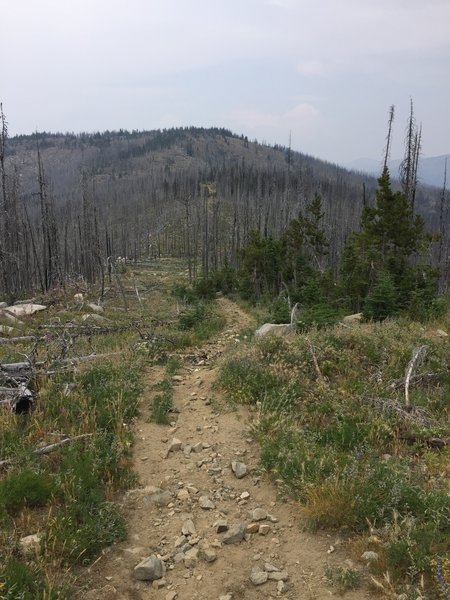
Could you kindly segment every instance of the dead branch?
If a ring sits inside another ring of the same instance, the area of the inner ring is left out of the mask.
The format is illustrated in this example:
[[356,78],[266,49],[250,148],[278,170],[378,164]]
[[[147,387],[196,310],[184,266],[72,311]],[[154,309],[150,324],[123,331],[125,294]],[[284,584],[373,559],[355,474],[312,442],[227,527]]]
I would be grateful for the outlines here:
[[[449,374],[450,370],[450,365],[448,365],[445,370],[440,371],[436,372],[431,372],[414,375],[410,377],[410,386],[437,380]],[[404,387],[406,379],[405,377],[401,377],[403,378],[395,379],[388,383],[387,388],[394,390],[399,389]]]
[[320,384],[325,385],[327,384],[326,380],[322,374],[319,366],[314,347],[308,337],[306,337],[313,362],[317,375]]
[[[38,448],[33,451],[33,454],[38,456],[41,455],[46,455],[59,448],[67,445],[73,442],[88,438],[93,436],[93,433],[86,433],[71,438],[67,438],[43,447],[42,448]],[[0,469],[7,467],[14,463],[14,459],[5,459],[0,461]]]
[[407,367],[405,375],[405,405],[410,407],[409,392],[409,386],[412,373],[416,363],[419,364],[422,362],[425,357],[428,347],[427,345],[423,345],[414,349],[412,355],[411,359]]
[[400,436],[400,439],[411,443],[420,443],[428,446],[434,448],[442,448],[446,446],[450,446],[450,438],[445,438],[427,437],[418,435],[414,435],[404,435]]
[[92,354],[84,356],[67,358],[61,360],[57,360],[50,364],[40,361],[33,364],[29,362],[7,363],[0,363],[0,381],[7,383],[21,382],[26,381],[38,375],[51,375],[65,371],[73,367],[78,364],[93,360],[109,358],[115,356],[121,355],[121,351],[102,354]]
[[435,424],[429,417],[425,409],[421,407],[417,407],[409,405],[408,406],[404,406],[396,400],[377,397],[363,397],[362,400],[369,403],[376,408],[385,413],[392,414],[399,417],[405,421],[410,423],[411,422],[418,424],[424,427],[431,427]]
[[39,342],[45,340],[45,336],[21,336],[17,337],[9,337],[11,338],[0,337],[0,345],[5,345],[32,341]]
[[0,407],[4,406],[8,408],[16,414],[26,414],[32,409],[34,402],[34,397],[32,391],[24,384],[22,384],[18,387],[12,388],[0,387]]

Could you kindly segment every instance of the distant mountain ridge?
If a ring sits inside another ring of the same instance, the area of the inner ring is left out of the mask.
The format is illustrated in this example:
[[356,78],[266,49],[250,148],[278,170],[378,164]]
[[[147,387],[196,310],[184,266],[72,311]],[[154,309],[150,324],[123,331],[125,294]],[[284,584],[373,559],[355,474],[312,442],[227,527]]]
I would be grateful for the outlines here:
[[[419,180],[421,183],[441,188],[443,184],[444,178],[445,162],[447,158],[447,166],[450,170],[450,154],[432,157],[420,158],[418,173]],[[355,171],[362,172],[377,176],[381,173],[382,161],[369,158],[359,158],[343,165],[347,168]],[[389,161],[389,168],[393,179],[398,178],[399,167],[401,163],[401,159],[394,159]]]

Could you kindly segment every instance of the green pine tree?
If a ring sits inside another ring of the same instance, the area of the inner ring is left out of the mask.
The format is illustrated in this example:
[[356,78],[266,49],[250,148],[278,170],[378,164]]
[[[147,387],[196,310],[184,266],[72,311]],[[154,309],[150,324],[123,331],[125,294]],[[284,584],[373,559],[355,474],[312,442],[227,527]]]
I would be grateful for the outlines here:
[[[364,307],[374,306],[375,300],[379,293],[380,289],[394,286],[395,293],[390,297],[388,314],[383,311],[373,318],[383,318],[398,311],[409,307],[414,292],[422,283],[424,268],[427,272],[428,284],[435,276],[428,266],[419,264],[420,254],[426,247],[430,240],[424,231],[424,223],[421,217],[415,214],[404,193],[392,190],[388,168],[385,166],[379,179],[375,207],[364,207],[361,219],[361,231],[351,236],[345,249],[341,265],[342,285],[353,310],[360,310]],[[432,281],[427,290],[436,290]],[[396,301],[392,302],[395,295]]]

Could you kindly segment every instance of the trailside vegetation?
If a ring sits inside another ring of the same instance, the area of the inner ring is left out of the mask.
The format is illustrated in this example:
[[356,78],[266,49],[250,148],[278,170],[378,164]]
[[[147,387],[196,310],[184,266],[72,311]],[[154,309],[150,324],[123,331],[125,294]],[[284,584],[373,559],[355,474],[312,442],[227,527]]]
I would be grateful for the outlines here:
[[[100,305],[92,303],[101,293],[99,286],[72,287],[54,297],[47,295],[40,298],[48,307],[40,313],[25,317],[20,327],[22,333],[33,334],[10,338],[4,335],[0,349],[0,392],[14,391],[21,382],[33,391],[33,405],[20,414],[4,395],[0,395],[0,598],[11,600],[62,600],[82,593],[87,578],[76,578],[82,566],[92,565],[106,547],[126,537],[126,523],[117,500],[128,489],[137,485],[137,478],[132,468],[133,425],[141,405],[145,417],[163,424],[169,420],[172,403],[172,379],[181,365],[178,355],[183,348],[194,347],[219,331],[224,322],[213,302],[196,299],[188,303],[171,294],[174,283],[182,291],[188,276],[183,261],[161,260],[132,271],[125,268],[119,284],[108,286]],[[149,366],[164,366],[164,379],[157,385],[151,402],[139,401],[143,392],[145,369]],[[6,368],[25,356],[26,368],[17,373]],[[30,546],[26,544],[28,536],[35,536]]]
[[[449,312],[443,318],[425,325],[405,319],[390,320],[347,327],[336,325],[289,338],[267,337],[242,347],[222,366],[218,382],[231,402],[248,404],[253,411],[252,432],[261,447],[261,466],[277,482],[281,496],[287,494],[298,500],[303,524],[307,528],[334,530],[353,558],[357,571],[326,574],[340,587],[347,588],[354,575],[365,571],[368,583],[389,597],[448,599],[450,589],[450,497],[448,491],[450,455],[450,388],[448,338],[439,338],[436,327],[450,328]],[[422,363],[416,359],[418,346],[421,350]]]

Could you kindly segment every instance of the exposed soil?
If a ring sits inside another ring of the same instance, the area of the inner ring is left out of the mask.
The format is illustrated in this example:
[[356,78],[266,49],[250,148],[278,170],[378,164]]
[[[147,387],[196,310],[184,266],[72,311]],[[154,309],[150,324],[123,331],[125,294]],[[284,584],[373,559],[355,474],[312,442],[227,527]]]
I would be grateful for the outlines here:
[[[140,487],[128,492],[124,500],[124,508],[128,523],[128,540],[114,547],[90,568],[90,591],[84,591],[80,598],[105,600],[120,599],[141,599],[218,600],[222,596],[232,599],[281,598],[313,600],[324,600],[339,594],[325,579],[326,566],[348,565],[345,545],[338,535],[314,534],[302,531],[296,502],[278,498],[276,484],[258,470],[258,447],[249,435],[249,426],[254,415],[245,408],[230,409],[225,400],[213,386],[217,373],[217,363],[230,347],[238,343],[235,338],[241,329],[254,325],[249,317],[229,300],[221,299],[220,304],[227,318],[227,327],[215,341],[205,345],[198,354],[208,356],[200,366],[186,364],[180,372],[182,380],[176,383],[174,401],[177,412],[173,414],[173,426],[162,426],[147,422],[148,408],[153,393],[151,386],[163,377],[163,369],[155,367],[148,370],[148,389],[142,401],[142,413],[136,427],[136,443],[134,449],[135,469],[139,476]],[[240,543],[229,545],[221,544],[224,534],[215,532],[214,524],[221,519],[226,519],[230,527],[239,523],[249,524],[248,511],[261,507],[271,516],[260,522],[263,531],[248,535]],[[138,562],[154,553],[164,559],[167,567],[164,580],[154,583],[136,580],[133,571]],[[193,520],[196,533],[190,537],[191,546],[199,548],[199,556],[191,561],[174,562],[174,555],[181,552],[174,545],[181,540],[183,523]],[[282,585],[272,580],[257,586],[249,580],[252,570],[257,564],[263,568],[266,562],[288,572],[288,579]],[[244,462],[249,474],[238,480],[230,467],[232,461]],[[347,600],[362,600],[371,597],[367,591],[360,589],[346,593]],[[155,487],[170,493],[162,506],[155,505]],[[204,509],[199,506],[199,498],[202,494],[208,496],[216,508]],[[178,438],[183,444],[183,449],[167,453],[173,438]],[[203,557],[204,549],[212,550],[218,558],[212,562],[206,562]],[[194,447],[198,442],[202,443],[202,450],[188,452],[186,446]]]

